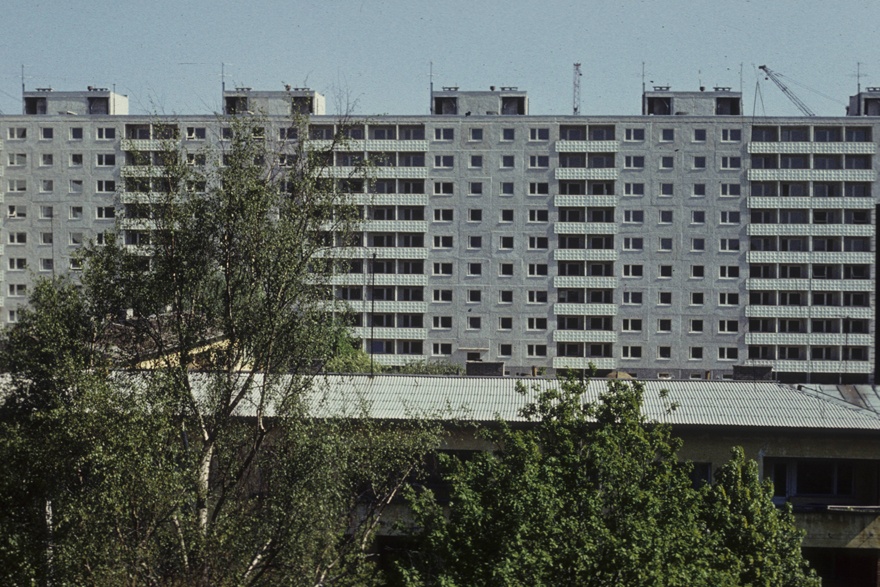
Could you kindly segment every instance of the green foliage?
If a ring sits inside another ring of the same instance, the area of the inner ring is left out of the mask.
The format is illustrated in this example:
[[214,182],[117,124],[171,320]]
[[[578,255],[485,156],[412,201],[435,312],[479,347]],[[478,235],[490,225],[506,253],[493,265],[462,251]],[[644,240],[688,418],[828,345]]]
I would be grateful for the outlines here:
[[413,361],[394,368],[394,372],[402,374],[431,375],[463,375],[465,371],[461,365],[445,360],[440,359],[434,360]]
[[[731,476],[722,470],[718,484],[711,489],[693,490],[688,465],[677,460],[680,441],[672,437],[669,427],[647,421],[641,412],[643,389],[637,382],[611,381],[597,404],[583,404],[584,384],[569,379],[556,390],[539,393],[523,412],[535,425],[524,427],[499,422],[483,434],[498,447],[495,453],[483,453],[466,462],[446,458],[447,480],[452,484],[449,504],[440,503],[430,491],[408,493],[414,511],[418,548],[399,564],[400,582],[410,585],[466,586],[491,585],[529,586],[582,585],[745,585],[754,580],[746,571],[774,577],[774,584],[810,584],[798,549],[800,538],[789,517],[778,516],[774,524],[754,526],[750,543],[734,540],[738,519],[715,525],[721,509],[717,496]],[[747,553],[757,557],[757,536],[779,543],[778,556],[765,557],[766,569],[748,569]],[[758,496],[743,496],[742,508],[761,510],[768,518],[774,510],[763,488]]]
[[[105,245],[85,250],[81,289],[63,280],[40,283],[20,323],[4,332],[0,361],[14,379],[0,419],[0,460],[8,467],[0,480],[0,583],[71,585],[368,585],[380,580],[368,552],[385,510],[425,453],[439,441],[437,429],[417,421],[406,427],[368,421],[366,407],[356,402],[347,419],[316,420],[307,415],[315,376],[336,354],[348,335],[336,309],[326,301],[331,276],[339,269],[333,239],[345,240],[358,214],[327,176],[327,151],[316,151],[305,142],[275,146],[265,139],[264,119],[245,116],[229,120],[234,139],[205,159],[225,162],[222,167],[187,166],[185,151],[170,139],[150,160],[160,163],[126,189],[143,201],[126,209],[149,227],[135,248],[110,235]],[[299,136],[307,136],[305,120],[298,120]]]

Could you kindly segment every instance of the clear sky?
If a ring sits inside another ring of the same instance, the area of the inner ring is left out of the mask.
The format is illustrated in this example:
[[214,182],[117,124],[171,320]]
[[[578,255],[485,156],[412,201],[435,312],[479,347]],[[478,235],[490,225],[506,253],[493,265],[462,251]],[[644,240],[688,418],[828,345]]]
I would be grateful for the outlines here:
[[[242,86],[279,91],[285,84],[310,87],[327,95],[328,111],[335,112],[339,104],[355,102],[356,114],[423,114],[428,112],[429,64],[433,61],[435,87],[452,86],[475,90],[496,86],[516,86],[529,92],[532,114],[569,114],[572,110],[572,63],[582,62],[582,112],[586,114],[639,114],[643,61],[648,85],[671,85],[673,90],[696,90],[699,85],[743,87],[746,114],[799,115],[797,108],[755,70],[762,63],[792,79],[791,89],[818,114],[843,115],[847,97],[857,91],[856,63],[861,62],[862,86],[880,86],[880,4],[875,0],[580,0],[431,0],[7,0],[1,10],[4,34],[0,38],[0,112],[10,114],[20,113],[21,64],[25,65],[25,86],[79,91],[89,85],[112,87],[129,96],[131,113],[211,113],[220,108],[221,63],[225,63],[227,87]],[[757,83],[762,91],[755,101]]]

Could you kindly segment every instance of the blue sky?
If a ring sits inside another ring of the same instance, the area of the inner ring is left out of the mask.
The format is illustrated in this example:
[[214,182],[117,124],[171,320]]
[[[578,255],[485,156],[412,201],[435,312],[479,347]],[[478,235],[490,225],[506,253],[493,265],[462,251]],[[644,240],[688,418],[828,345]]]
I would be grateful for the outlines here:
[[[572,63],[582,62],[582,112],[586,114],[639,114],[643,61],[648,85],[670,85],[677,90],[695,90],[699,85],[743,87],[746,114],[799,115],[799,111],[754,68],[762,63],[796,81],[790,86],[817,114],[840,115],[856,86],[856,63],[862,62],[862,86],[880,86],[880,4],[873,0],[678,0],[536,1],[436,0],[250,0],[9,0],[3,10],[4,33],[0,39],[0,111],[6,114],[20,113],[21,64],[25,65],[25,86],[75,90],[91,85],[112,87],[129,96],[132,113],[210,113],[220,108],[221,63],[225,63],[227,85],[280,90],[283,83],[310,87],[328,96],[328,111],[354,101],[356,114],[422,114],[428,111],[429,64],[433,61],[435,85],[477,89],[503,85],[528,90],[532,114],[570,114],[572,107]],[[754,100],[759,81],[763,102]]]

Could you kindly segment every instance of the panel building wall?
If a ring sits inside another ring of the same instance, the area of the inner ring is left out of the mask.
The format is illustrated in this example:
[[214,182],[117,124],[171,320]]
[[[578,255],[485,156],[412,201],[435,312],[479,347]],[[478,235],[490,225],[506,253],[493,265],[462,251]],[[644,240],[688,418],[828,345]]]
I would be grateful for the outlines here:
[[[343,177],[362,160],[376,161],[375,178],[350,196],[364,208],[362,238],[340,252],[352,258],[352,273],[335,277],[336,292],[355,312],[355,333],[379,362],[394,365],[425,359],[501,362],[510,375],[569,369],[619,370],[651,378],[730,378],[736,365],[773,369],[777,378],[793,381],[874,382],[876,320],[875,283],[878,118],[863,115],[831,118],[760,118],[741,116],[741,95],[723,88],[708,92],[673,92],[664,87],[645,94],[641,116],[530,116],[526,92],[504,87],[486,92],[464,92],[452,87],[434,93],[431,115],[350,117],[344,122],[352,140],[336,153],[334,175]],[[129,246],[146,245],[150,232],[135,212],[151,188],[148,158],[170,137],[192,151],[224,140],[228,119],[214,115],[155,117],[127,115],[127,101],[98,88],[85,92],[26,92],[22,115],[0,117],[3,201],[2,320],[14,323],[35,279],[77,270],[77,250],[118,226]],[[323,96],[300,87],[287,92],[255,92],[242,87],[223,96],[227,116],[267,113],[267,141],[285,141],[290,114],[310,115],[310,141],[332,138],[340,121],[323,113]],[[870,91],[852,99],[866,114],[880,92]]]

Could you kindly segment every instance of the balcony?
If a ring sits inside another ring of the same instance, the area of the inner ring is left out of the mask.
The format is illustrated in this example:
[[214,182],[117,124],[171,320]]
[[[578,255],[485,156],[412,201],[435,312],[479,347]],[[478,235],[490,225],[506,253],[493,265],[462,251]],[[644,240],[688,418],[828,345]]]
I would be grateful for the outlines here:
[[857,236],[871,237],[874,233],[874,226],[865,224],[749,224],[746,233],[751,236]]
[[554,196],[554,204],[558,207],[615,207],[618,203],[618,197],[614,195],[567,195],[559,194]]
[[617,343],[617,331],[591,330],[560,330],[556,329],[553,334],[553,342],[572,342],[595,343]]
[[757,279],[751,278],[746,280],[746,289],[751,290],[796,291],[810,291],[814,290],[829,291],[873,291],[874,285],[873,280],[835,279],[831,280],[819,279]]
[[772,306],[748,305],[745,309],[745,317],[750,318],[839,318],[864,319],[873,319],[873,309],[869,307],[818,306]]
[[748,169],[747,174],[748,181],[807,181],[830,182],[875,182],[876,174],[874,170],[859,169]]
[[427,329],[421,328],[405,328],[383,327],[374,327],[365,326],[361,327],[356,327],[352,328],[352,333],[355,337],[366,340],[371,338],[382,339],[397,339],[424,340],[427,336]]
[[617,278],[613,277],[599,276],[557,276],[553,278],[554,288],[583,288],[606,289],[613,289],[617,287]]
[[618,168],[561,168],[557,167],[554,171],[556,180],[617,180],[619,173]]
[[787,154],[866,154],[870,155],[874,154],[876,148],[874,142],[753,142],[748,144],[748,152],[758,154],[770,153]]
[[619,152],[620,142],[615,140],[595,141],[561,140],[556,141],[556,152],[562,153],[565,152],[591,152],[596,153]]
[[555,261],[614,261],[618,260],[618,252],[613,249],[555,249],[553,257]]
[[750,332],[745,334],[745,345],[788,345],[797,346],[802,345],[825,346],[869,346],[873,344],[873,336],[868,334],[840,333],[770,333]]
[[874,253],[864,252],[817,252],[795,251],[747,251],[747,262],[761,264],[773,263],[794,264],[806,264],[810,263],[821,264],[871,264],[874,260]]
[[553,305],[553,312],[557,315],[571,315],[594,316],[616,316],[618,307],[616,304],[585,304],[563,303],[557,303]]
[[612,370],[616,368],[617,361],[613,358],[605,357],[554,357],[552,361],[552,367],[555,369],[589,369],[593,367],[600,370]]
[[874,209],[874,198],[865,198],[843,197],[834,198],[786,197],[749,197],[747,203],[749,208],[758,209],[766,208],[793,209],[818,208],[853,209]]
[[589,235],[596,234],[618,234],[618,227],[617,223],[609,222],[590,222],[586,223],[578,222],[556,222],[554,225],[554,234],[561,234]]

